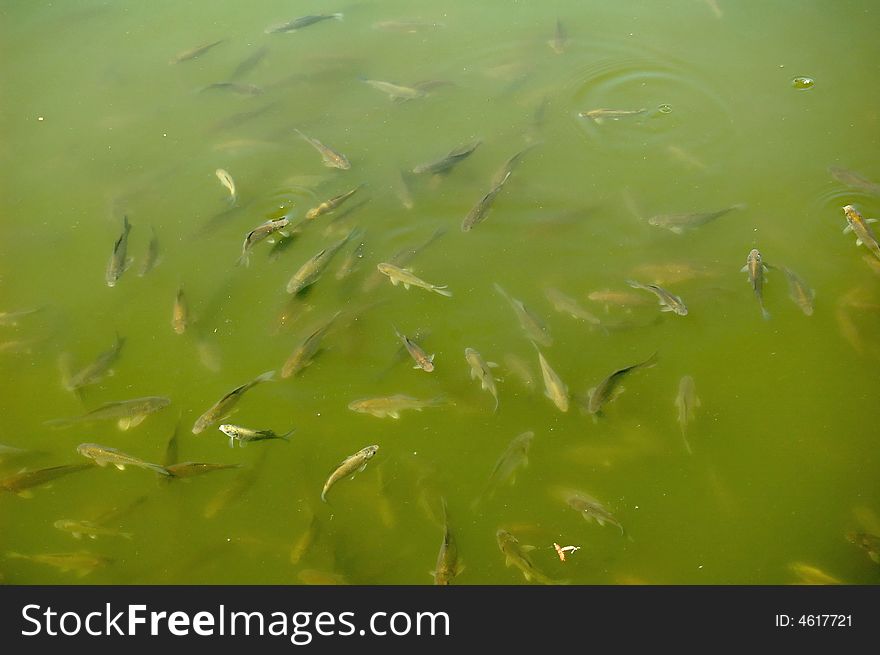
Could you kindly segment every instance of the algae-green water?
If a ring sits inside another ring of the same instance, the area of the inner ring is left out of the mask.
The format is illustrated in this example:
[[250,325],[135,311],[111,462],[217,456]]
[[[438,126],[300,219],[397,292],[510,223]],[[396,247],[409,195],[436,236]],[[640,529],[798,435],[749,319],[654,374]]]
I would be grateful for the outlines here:
[[[877,387],[880,283],[875,255],[843,231],[845,204],[869,218],[880,212],[877,8],[867,1],[478,2],[83,2],[6,2],[0,10],[3,48],[0,117],[0,313],[0,478],[63,464],[89,463],[76,446],[94,442],[160,466],[192,461],[241,467],[170,480],[150,469],[95,466],[25,490],[0,488],[0,575],[7,584],[275,583],[430,584],[444,533],[443,501],[462,569],[452,584],[527,584],[497,546],[499,528],[515,535],[535,569],[554,580],[582,584],[782,584],[823,581],[876,585],[879,568],[851,536],[880,533]],[[293,435],[232,448],[216,423],[193,435],[195,420],[224,394],[272,369],[276,379],[248,389],[224,423]],[[48,422],[143,396],[166,396],[172,403],[126,431],[109,419],[59,427]],[[352,234],[308,292],[291,298],[284,287],[304,261]],[[398,394],[441,404],[382,418],[349,410],[351,401]],[[654,355],[657,364],[628,373],[598,416],[586,411],[588,391],[614,372]],[[309,366],[288,379],[279,372],[295,348],[339,311]],[[290,240],[255,243],[248,266],[237,264],[245,236],[262,222],[287,216]],[[533,430],[527,464],[496,485],[489,479],[511,440]],[[118,336],[125,342],[107,374],[73,392],[62,381],[110,349]],[[380,448],[364,469],[320,494],[330,472],[346,457],[373,443]],[[509,158],[524,149],[482,221],[463,232],[462,220],[495,183]],[[375,265],[400,260],[413,274],[453,295],[393,285]],[[692,375],[699,404],[683,438],[674,401],[683,375]],[[553,343],[534,345],[497,285],[546,325]],[[565,502],[571,490],[594,497],[621,526],[588,520]],[[544,393],[538,349],[566,387],[570,407],[563,413]],[[125,270],[112,288],[104,276],[125,216],[130,223]],[[710,213],[733,207],[728,213],[677,233],[656,224],[658,215]],[[479,147],[444,173],[415,175],[411,170],[479,140]],[[499,405],[470,373],[464,349],[478,350],[496,381]],[[744,266],[752,248],[763,256],[765,320]],[[687,316],[663,311],[654,293],[629,286],[627,280],[658,285],[687,304]],[[790,299],[786,267],[816,293],[811,315]],[[414,368],[394,329],[435,357],[432,373]],[[297,130],[347,156],[350,170],[331,168]],[[90,522],[111,532],[93,539],[54,527],[62,519]],[[307,221],[306,211],[362,184],[338,209]],[[182,288],[190,318],[182,335],[171,328],[172,309]],[[40,558],[73,553],[100,559],[71,570]],[[292,31],[266,31],[300,16],[343,13]],[[555,309],[548,288],[577,301],[581,319]],[[395,99],[366,80],[406,86],[412,99]],[[156,267],[139,276],[153,235],[160,246]],[[235,201],[214,173],[219,168],[235,180]],[[560,560],[553,544],[580,547]]]

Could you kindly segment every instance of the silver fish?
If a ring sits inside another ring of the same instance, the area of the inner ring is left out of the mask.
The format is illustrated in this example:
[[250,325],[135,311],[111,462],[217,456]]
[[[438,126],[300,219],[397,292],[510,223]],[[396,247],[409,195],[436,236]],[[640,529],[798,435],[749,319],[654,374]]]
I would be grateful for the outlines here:
[[434,355],[428,355],[420,346],[407,336],[400,333],[395,326],[395,333],[402,342],[407,351],[416,363],[414,367],[422,370],[426,372],[433,372],[434,368]]
[[557,18],[554,37],[548,41],[548,44],[553,51],[557,54],[563,54],[564,52],[567,41],[567,36],[564,28],[560,20]]
[[113,375],[112,366],[118,358],[126,339],[117,334],[114,343],[107,351],[103,352],[91,363],[74,373],[68,370],[67,356],[62,357],[62,385],[69,391],[78,391],[81,387],[96,383],[108,375]]
[[522,545],[514,535],[503,529],[499,529],[496,533],[497,544],[505,558],[505,566],[513,566],[519,570],[527,581],[533,581],[549,585],[566,584],[566,581],[558,581],[550,578],[535,567],[527,554],[530,550],[535,550],[533,546]]
[[232,409],[249,389],[262,382],[269,381],[274,378],[275,371],[267,371],[253,380],[234,389],[225,395],[196,420],[192,429],[192,434],[197,434],[203,431],[208,427],[228,416]]
[[657,227],[661,227],[669,230],[677,234],[682,234],[685,230],[692,229],[710,222],[734,210],[744,208],[745,204],[737,204],[714,212],[682,213],[656,215],[647,219],[648,224]]
[[495,199],[512,173],[509,170],[504,177],[471,208],[462,222],[461,227],[462,232],[468,232],[476,225],[483,221],[487,215]]
[[363,81],[370,86],[388,95],[391,100],[397,102],[401,102],[424,97],[427,93],[420,88],[401,85],[395,83],[378,80],[364,79]]
[[113,448],[92,443],[83,443],[76,447],[77,452],[85,457],[93,460],[100,466],[104,467],[110,464],[123,471],[127,465],[151,470],[164,476],[170,476],[171,474],[168,470],[157,464],[153,464],[127,454]]
[[127,258],[127,245],[129,233],[131,229],[131,225],[128,220],[127,216],[123,216],[123,232],[115,242],[112,254],[108,263],[105,275],[105,280],[108,287],[114,287],[131,262]]
[[296,375],[311,364],[317,352],[324,337],[333,325],[338,317],[342,314],[341,309],[311,332],[297,347],[283,364],[281,371],[281,377],[285,379]]
[[753,288],[756,299],[757,298],[764,319],[769,319],[771,314],[764,308],[763,296],[763,286],[765,281],[764,274],[767,270],[767,266],[763,264],[761,253],[756,249],[752,249],[747,256],[747,262],[740,272],[748,272],[749,281]]
[[553,341],[549,328],[546,323],[529,310],[521,301],[509,295],[499,284],[495,283],[494,287],[511,305],[523,330],[529,339],[545,347],[552,345]]
[[324,271],[341,248],[354,236],[359,232],[356,227],[346,237],[323,249],[310,258],[295,272],[286,285],[287,294],[298,294],[319,280]]
[[317,139],[306,135],[297,129],[295,131],[307,142],[321,154],[324,165],[328,167],[337,168],[343,170],[348,170],[352,167],[346,156],[327,146]]
[[330,14],[308,15],[293,19],[287,22],[270,26],[265,29],[265,33],[281,33],[295,31],[325,20],[334,19],[342,21],[344,17],[344,13],[334,13]]
[[880,245],[869,225],[877,221],[877,219],[864,219],[855,207],[851,205],[846,205],[843,208],[848,225],[843,229],[844,233],[853,232],[857,238],[856,245],[864,245],[880,260]]
[[551,303],[556,311],[567,314],[576,319],[585,321],[593,325],[599,325],[601,320],[580,306],[574,298],[570,297],[554,288],[546,288],[545,295]]
[[438,555],[435,570],[430,573],[434,576],[434,585],[449,585],[451,581],[461,573],[464,568],[459,559],[458,548],[450,527],[447,506],[445,498],[441,498],[444,519],[443,523],[444,535]]
[[815,292],[806,283],[803,279],[790,269],[784,266],[780,266],[788,281],[789,287],[789,295],[793,302],[795,302],[805,315],[809,316],[813,315],[814,307]]
[[150,415],[168,406],[171,402],[170,398],[159,396],[144,397],[121,401],[107,402],[81,416],[46,421],[45,425],[61,428],[83,423],[89,423],[104,420],[116,420],[118,428],[123,431],[138,426]]
[[326,494],[333,485],[340,480],[348,476],[364,470],[369,460],[378,452],[379,445],[371,445],[346,458],[338,465],[330,475],[324,485],[321,495],[321,501],[326,502]]
[[482,357],[479,352],[471,348],[465,348],[465,355],[466,360],[470,366],[470,375],[472,379],[479,379],[481,383],[481,389],[489,391],[495,400],[495,405],[493,411],[497,412],[499,405],[499,398],[494,376],[490,367],[494,365],[485,361]]
[[701,402],[696,394],[694,380],[690,375],[686,375],[681,378],[677,395],[675,399],[675,405],[678,411],[678,421],[680,426],[683,439],[688,453],[692,455],[692,450],[687,437],[687,426],[694,420],[696,408],[701,406]]
[[606,523],[618,527],[623,535],[625,530],[622,525],[604,506],[601,502],[585,493],[577,491],[564,492],[565,503],[570,507],[581,514],[587,521],[591,521],[595,520],[600,526],[604,526]]
[[348,409],[361,413],[367,413],[379,418],[390,417],[394,419],[399,419],[401,410],[412,409],[419,411],[427,407],[435,407],[445,404],[445,399],[441,396],[429,399],[423,400],[401,394],[396,394],[390,396],[366,398],[353,401],[348,404]]
[[553,370],[544,357],[542,353],[538,349],[539,361],[545,387],[545,396],[551,400],[561,412],[567,412],[569,408],[569,394],[568,389],[557,373]]
[[426,173],[435,174],[447,173],[455,166],[463,160],[470,156],[481,144],[481,139],[461,146],[454,149],[447,154],[437,160],[417,165],[411,170],[415,174],[422,174]]
[[242,246],[242,251],[238,263],[249,266],[249,251],[255,244],[282,230],[288,226],[291,221],[286,216],[276,220],[269,220],[253,229],[247,234]]
[[452,292],[446,289],[447,285],[437,285],[429,283],[414,275],[410,269],[404,269],[387,262],[382,262],[377,265],[377,270],[381,273],[389,277],[392,285],[396,286],[401,283],[407,291],[411,286],[422,288],[448,297],[452,297]]
[[875,195],[880,195],[880,185],[869,180],[858,172],[840,167],[833,166],[828,168],[829,172],[834,179],[846,185],[866,192]]
[[169,63],[175,64],[194,59],[198,57],[214,47],[225,41],[227,39],[219,39],[219,40],[198,46],[181,52],[171,59]]
[[282,434],[278,434],[271,430],[256,430],[235,425],[229,424],[224,424],[219,426],[219,430],[229,437],[229,446],[233,447],[236,440],[242,448],[249,443],[257,441],[279,439],[289,442],[289,437],[296,430],[294,429]]
[[485,489],[482,495],[491,497],[499,486],[508,481],[514,485],[517,471],[528,466],[528,453],[535,434],[532,430],[519,435],[512,440],[497,461],[491,473]]
[[151,225],[151,237],[145,257],[138,274],[140,278],[144,276],[148,273],[159,263],[160,259],[158,239],[156,235],[155,228]]
[[652,292],[656,295],[661,306],[661,311],[670,311],[681,316],[687,316],[688,310],[681,298],[671,293],[665,289],[655,284],[645,284],[632,280],[627,280],[627,284],[634,288],[641,289]]
[[93,468],[91,463],[79,463],[56,466],[34,470],[25,470],[0,480],[0,490],[19,495],[24,498],[31,498],[33,494],[30,489],[53,481],[58,478],[77,472]]
[[652,356],[642,362],[619,369],[613,372],[598,384],[587,392],[588,396],[586,407],[589,412],[594,415],[601,415],[603,407],[621,394],[625,390],[620,385],[625,376],[639,369],[653,367],[656,363],[657,355],[655,352]]

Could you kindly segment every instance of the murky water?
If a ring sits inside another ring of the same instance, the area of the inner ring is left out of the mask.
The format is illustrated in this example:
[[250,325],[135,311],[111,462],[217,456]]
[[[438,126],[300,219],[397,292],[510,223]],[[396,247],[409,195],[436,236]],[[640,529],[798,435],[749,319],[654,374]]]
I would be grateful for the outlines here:
[[[0,476],[85,461],[76,446],[96,442],[153,463],[194,462],[242,465],[183,479],[137,468],[93,467],[0,499],[0,577],[8,583],[301,583],[428,584],[443,540],[442,497],[462,568],[454,584],[524,584],[498,547],[499,528],[536,549],[525,555],[548,578],[576,583],[792,583],[817,579],[807,566],[847,583],[877,583],[879,569],[846,533],[880,533],[876,409],[880,283],[877,259],[843,230],[846,203],[870,217],[880,212],[878,49],[874,5],[865,1],[746,3],[680,0],[664,3],[369,2],[348,4],[115,2],[7,3],[2,10],[2,219],[0,312],[38,309],[0,324],[0,445],[28,452],[0,450]],[[194,421],[224,394],[272,369],[277,378],[246,391],[227,423],[293,435],[230,449],[217,424],[193,435]],[[45,423],[145,395],[170,397],[171,403],[123,432],[112,419],[59,427]],[[496,283],[548,326],[537,347],[569,391],[567,413],[545,396],[537,352]],[[383,419],[347,409],[352,400],[395,394],[441,404]],[[587,392],[613,372],[656,354],[656,365],[632,372],[596,418],[585,410]],[[305,260],[351,235],[307,293],[291,298],[284,286]],[[249,266],[236,266],[245,235],[262,222],[287,216],[290,240],[252,246]],[[125,340],[107,375],[73,393],[61,382],[111,348],[118,335]],[[312,363],[294,377],[279,378],[285,359],[338,311]],[[337,482],[321,502],[326,477],[344,458],[373,443],[380,447],[363,472]],[[375,264],[395,260],[453,296],[392,285]],[[505,161],[526,147],[482,221],[463,233],[461,221],[505,172]],[[110,289],[104,275],[125,215],[132,224],[126,256],[134,261]],[[572,490],[594,497],[624,529],[588,521],[565,502]],[[692,375],[699,404],[683,438],[674,401],[683,375]],[[766,263],[765,321],[743,266],[754,247]],[[496,381],[500,407],[470,374],[464,348],[479,351]],[[441,175],[408,172],[478,139],[477,150]],[[515,436],[531,430],[528,466],[493,468]],[[656,224],[669,214],[709,213],[736,208],[679,234]],[[626,282],[656,283],[687,304],[687,316],[661,311],[655,296]],[[785,266],[816,292],[811,316],[791,301]],[[330,169],[296,129],[346,155],[350,170]],[[435,356],[433,373],[415,369],[394,328]],[[266,27],[329,10],[345,14],[292,31],[266,33]],[[305,223],[305,211],[362,183],[363,187],[336,210]],[[54,524],[66,518],[118,533],[77,539]],[[181,287],[190,312],[183,335],[171,328],[172,308]],[[394,82],[416,98],[398,102],[364,80]],[[577,301],[580,319],[554,309],[551,289]],[[159,245],[159,263],[140,277],[153,233]],[[29,557],[75,553],[62,568]],[[219,168],[233,177],[236,202],[214,173]],[[553,544],[581,547],[560,562]],[[180,53],[217,42],[195,58]]]

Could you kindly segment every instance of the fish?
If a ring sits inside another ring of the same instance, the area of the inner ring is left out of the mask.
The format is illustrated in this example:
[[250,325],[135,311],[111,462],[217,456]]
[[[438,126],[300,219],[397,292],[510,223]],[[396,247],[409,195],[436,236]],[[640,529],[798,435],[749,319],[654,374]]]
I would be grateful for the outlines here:
[[268,47],[264,46],[257,50],[241,62],[233,71],[230,75],[228,79],[236,79],[243,76],[257,66],[268,53],[269,51]]
[[242,469],[229,484],[221,488],[206,505],[202,515],[207,519],[214,517],[231,503],[244,494],[252,487],[264,465],[269,449],[262,449],[260,456],[254,466]]
[[603,526],[607,523],[616,527],[620,530],[622,535],[625,534],[623,526],[604,506],[601,502],[589,495],[579,491],[566,491],[562,494],[567,505],[579,513],[588,521],[595,521],[599,526]]
[[411,286],[419,287],[448,297],[452,297],[452,292],[447,290],[447,285],[440,286],[429,283],[415,276],[411,270],[399,267],[387,262],[377,264],[377,270],[381,273],[389,277],[392,285],[396,286],[401,283],[407,291]]
[[113,374],[112,366],[118,358],[126,340],[117,333],[113,345],[106,351],[99,354],[94,361],[74,373],[68,371],[67,356],[62,357],[62,384],[66,390],[76,392],[83,387],[98,382],[106,376]]
[[621,384],[625,376],[642,368],[653,367],[656,363],[658,353],[655,353],[642,362],[619,369],[613,372],[594,387],[588,390],[586,408],[590,414],[601,417],[603,407],[621,394],[624,390]]
[[20,318],[36,313],[42,310],[41,306],[36,308],[6,312],[4,311],[0,312],[0,325],[5,326],[17,326]]
[[569,392],[567,387],[558,375],[547,362],[542,353],[538,349],[539,362],[545,387],[545,396],[551,400],[561,412],[567,412],[569,408]]
[[24,457],[30,454],[34,454],[30,450],[9,446],[4,444],[0,444],[0,463],[20,457]]
[[441,498],[444,519],[443,526],[443,538],[434,571],[431,572],[435,585],[448,585],[465,569],[459,559],[458,548],[449,524],[448,510],[445,498]]
[[74,573],[79,577],[84,577],[98,568],[112,563],[113,559],[84,551],[74,553],[24,554],[11,551],[6,553],[7,558],[26,560],[55,567],[63,573],[70,572]]
[[763,286],[765,282],[764,273],[768,270],[766,265],[763,264],[761,253],[756,249],[752,249],[747,256],[747,262],[740,272],[747,272],[749,281],[753,288],[756,299],[757,298],[764,319],[770,319],[770,313],[765,309],[763,299]]
[[54,528],[71,533],[74,538],[81,539],[84,535],[92,539],[96,539],[100,536],[115,536],[127,539],[132,539],[132,533],[121,532],[113,528],[104,527],[93,522],[85,520],[59,519],[54,522]]
[[[402,267],[409,263],[412,259],[446,233],[446,228],[442,227],[438,227],[426,240],[415,245],[406,246],[393,254],[387,261],[395,266]],[[364,282],[362,286],[363,292],[368,292],[374,289],[383,278],[379,271],[375,270]]]
[[576,319],[585,321],[593,326],[601,324],[601,320],[580,306],[578,302],[573,298],[554,288],[546,288],[545,295],[548,300],[553,306],[555,310],[561,313],[567,314]]
[[436,160],[417,165],[412,170],[413,173],[418,175],[427,173],[434,174],[448,173],[456,165],[468,157],[478,148],[482,141],[477,140],[458,147],[452,150],[442,157]]
[[223,424],[219,426],[219,430],[229,437],[229,444],[230,448],[234,447],[234,444],[237,439],[240,447],[245,447],[248,443],[265,440],[280,439],[289,442],[289,437],[296,430],[294,428],[283,434],[278,434],[271,430],[256,430],[230,424]]
[[76,451],[83,456],[95,461],[98,466],[104,467],[110,464],[123,471],[127,465],[151,470],[164,476],[170,476],[171,474],[166,468],[160,465],[150,463],[122,452],[114,448],[92,443],[83,443],[77,446]]
[[180,285],[176,294],[172,312],[171,326],[175,333],[179,335],[184,334],[189,324],[189,313],[188,306],[182,285]]
[[267,371],[249,382],[237,387],[225,395],[201,415],[195,422],[192,429],[192,434],[198,434],[229,415],[234,407],[248,390],[260,383],[273,380],[275,373],[274,371]]
[[495,401],[494,412],[497,412],[499,405],[499,398],[495,379],[491,370],[496,364],[490,362],[486,362],[478,351],[468,347],[465,350],[465,358],[470,367],[470,375],[471,379],[479,379],[481,383],[481,389],[489,392],[493,397]]
[[533,431],[526,431],[515,437],[509,444],[497,461],[489,477],[488,481],[481,497],[491,497],[499,487],[507,481],[514,485],[517,471],[528,466],[528,453],[535,434]]
[[391,100],[397,102],[401,102],[421,98],[428,94],[425,90],[415,87],[410,87],[390,82],[368,79],[363,79],[362,81],[375,89],[388,95]]
[[495,199],[512,173],[508,171],[501,181],[490,189],[469,211],[463,220],[461,226],[462,232],[468,232],[485,219]]
[[249,253],[251,248],[256,244],[277,232],[281,231],[289,225],[291,220],[285,216],[279,219],[266,221],[249,232],[246,236],[242,246],[242,251],[237,263],[249,266]]
[[215,174],[221,183],[230,193],[230,203],[234,204],[237,199],[236,185],[232,177],[226,170],[219,168],[215,170]]
[[148,396],[128,400],[107,402],[82,415],[74,417],[55,419],[44,422],[45,425],[57,428],[64,428],[69,426],[106,420],[116,420],[118,429],[125,431],[141,424],[149,415],[159,411],[170,405],[172,399],[162,396]]
[[532,312],[519,300],[509,295],[499,284],[495,283],[494,286],[497,292],[503,296],[509,302],[515,313],[521,327],[529,339],[538,344],[545,347],[552,346],[553,340],[549,328],[544,321]]
[[189,461],[165,465],[165,469],[171,474],[172,478],[187,478],[216,471],[241,468],[242,464],[205,463]]
[[528,152],[539,145],[539,143],[532,143],[522,148],[509,158],[505,162],[499,170],[494,175],[491,181],[491,185],[495,187],[505,183],[507,179],[523,156]]
[[792,562],[788,568],[799,578],[796,584],[815,585],[839,585],[844,583],[842,581],[819,568],[802,562]]
[[194,59],[198,57],[216,46],[224,42],[227,39],[220,39],[215,41],[198,46],[181,52],[172,58],[169,63],[175,64]]
[[29,498],[33,496],[31,488],[43,485],[70,474],[93,468],[92,463],[79,463],[54,466],[35,470],[25,470],[7,477],[0,480],[0,489],[24,498]]
[[395,326],[394,330],[396,335],[402,342],[404,346],[416,364],[413,368],[421,369],[426,372],[432,372],[434,369],[434,355],[428,355],[420,346],[407,336],[400,333]]
[[442,396],[423,400],[401,394],[396,394],[390,396],[365,398],[352,401],[348,405],[348,409],[356,412],[370,414],[379,418],[388,417],[399,419],[401,411],[408,409],[420,411],[424,408],[440,406],[446,402]]
[[880,195],[880,184],[871,181],[861,174],[857,172],[840,167],[832,166],[827,169],[832,177],[836,180],[846,185],[866,192],[875,195]]
[[626,308],[644,305],[648,302],[642,295],[624,291],[619,291],[606,289],[590,292],[587,296],[588,300],[604,304],[607,312],[610,305]]
[[403,170],[399,170],[397,174],[398,179],[395,188],[396,194],[402,205],[405,209],[410,210],[414,207],[414,202],[410,183],[408,179],[409,173]]
[[305,215],[306,220],[312,220],[322,215],[333,211],[351,197],[365,185],[360,184],[349,191],[331,198],[308,210]]
[[522,384],[526,388],[531,391],[535,388],[535,381],[531,371],[525,359],[515,354],[510,353],[504,356],[504,363],[506,370],[514,375]]
[[567,581],[561,581],[553,580],[536,568],[526,553],[534,550],[534,546],[522,545],[514,535],[503,529],[498,529],[496,533],[496,541],[498,546],[505,558],[505,563],[507,567],[513,566],[520,570],[527,582],[533,581],[548,585],[567,584]]
[[844,233],[852,232],[857,236],[856,244],[866,246],[870,252],[880,259],[880,245],[869,224],[877,222],[877,219],[864,219],[855,207],[851,205],[845,205],[843,209],[848,225],[843,229]]
[[295,31],[325,20],[334,19],[342,21],[344,18],[344,13],[334,13],[330,14],[308,15],[293,19],[284,23],[272,25],[265,29],[265,33],[281,33]]
[[153,270],[160,260],[160,251],[158,239],[154,227],[151,225],[151,238],[148,245],[147,251],[140,269],[138,273],[139,277],[143,277]]
[[284,363],[281,369],[281,377],[285,379],[296,375],[311,364],[320,347],[321,342],[326,334],[341,314],[341,309],[310,333],[296,348]]
[[880,537],[871,533],[863,532],[853,532],[846,533],[847,540],[865,550],[870,559],[876,564],[880,564]]
[[647,223],[652,226],[664,228],[676,234],[681,234],[686,230],[692,229],[706,224],[714,220],[723,216],[732,211],[745,208],[744,204],[740,203],[716,211],[708,212],[684,213],[663,214],[652,216],[647,219]]
[[701,402],[696,394],[694,380],[690,375],[686,375],[681,378],[677,395],[675,399],[674,403],[678,411],[678,421],[686,448],[688,453],[692,455],[692,450],[687,438],[687,426],[694,420],[696,408],[701,406]]
[[663,288],[654,284],[645,284],[632,280],[626,280],[627,284],[632,287],[638,289],[642,289],[653,293],[657,296],[662,312],[670,311],[680,316],[687,316],[688,310],[682,299]]
[[359,232],[355,227],[347,236],[321,250],[304,263],[294,274],[287,283],[286,290],[288,294],[298,294],[318,281],[326,268],[340,249],[354,236]]
[[323,163],[326,167],[330,167],[348,171],[351,167],[349,160],[342,154],[327,146],[317,139],[306,135],[296,128],[295,130],[298,134],[321,154]]
[[785,273],[789,286],[789,296],[793,302],[797,305],[805,315],[810,316],[813,314],[815,293],[800,276],[790,269],[784,266],[778,267]]
[[566,32],[561,21],[557,18],[555,32],[553,38],[548,41],[548,44],[553,51],[557,54],[562,54],[564,53],[567,40]]
[[365,245],[363,240],[356,245],[341,263],[335,275],[337,280],[342,280],[348,277],[359,268],[359,265],[364,256]]
[[120,277],[127,269],[131,263],[127,256],[127,244],[131,226],[126,215],[123,218],[123,231],[116,241],[105,272],[105,280],[108,287],[115,287]]
[[347,457],[334,469],[324,484],[321,495],[321,501],[326,502],[326,495],[330,488],[340,480],[356,473],[364,470],[369,460],[378,453],[379,445],[370,445]]
[[642,108],[633,110],[627,109],[615,109],[602,108],[579,112],[578,116],[582,118],[587,118],[597,124],[601,124],[605,119],[618,120],[621,118],[641,115],[646,113],[648,109]]
[[[264,93],[263,89],[255,85],[229,81],[210,83],[199,90],[202,92],[212,90],[225,90],[230,91],[239,95],[254,96],[260,95]],[[226,184],[221,177],[221,181],[226,187]]]
[[660,264],[645,263],[636,267],[631,271],[635,277],[649,278],[654,284],[676,284],[699,278],[708,277],[712,274],[703,267],[684,262],[669,262]]
[[298,564],[301,560],[310,550],[321,533],[322,524],[317,515],[313,512],[307,528],[303,535],[292,545],[290,553],[290,564]]

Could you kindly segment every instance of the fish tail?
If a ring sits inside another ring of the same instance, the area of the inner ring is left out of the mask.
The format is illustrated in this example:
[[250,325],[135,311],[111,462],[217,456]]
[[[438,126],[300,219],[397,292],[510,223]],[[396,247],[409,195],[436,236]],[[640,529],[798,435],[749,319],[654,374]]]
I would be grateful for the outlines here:
[[296,430],[296,428],[292,428],[292,429],[285,433],[281,435],[279,435],[279,438],[284,440],[288,442],[290,441],[290,437]]
[[174,473],[166,468],[160,465],[154,464],[149,464],[148,467],[149,468],[157,473],[166,477],[176,477]]
[[441,287],[435,286],[431,289],[437,293],[447,297],[452,297],[452,292],[447,290],[445,285]]
[[344,14],[340,12],[338,12],[333,14],[332,15],[333,18],[340,21],[344,20]]

